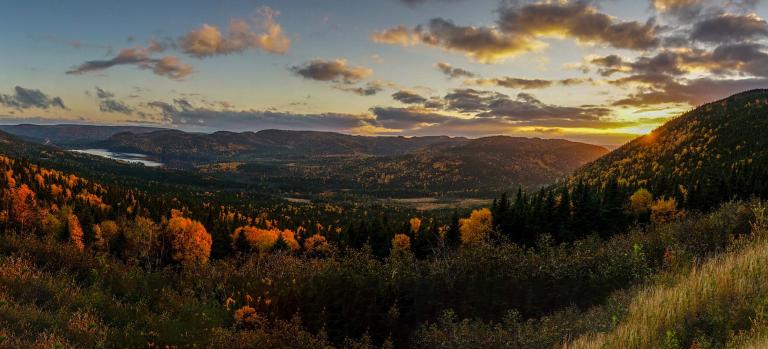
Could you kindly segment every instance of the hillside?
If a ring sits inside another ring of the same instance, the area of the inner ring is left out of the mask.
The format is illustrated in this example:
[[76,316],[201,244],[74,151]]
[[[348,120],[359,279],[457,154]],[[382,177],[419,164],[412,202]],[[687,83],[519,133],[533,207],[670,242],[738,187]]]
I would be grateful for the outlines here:
[[177,130],[165,130],[157,132],[143,133],[122,132],[98,144],[111,150],[142,153],[159,157],[165,161],[190,162],[213,162],[234,159],[246,160],[264,157],[296,157],[300,158],[318,156],[379,156],[404,154],[434,146],[458,145],[468,141],[464,138],[456,138],[444,136],[430,137],[375,137],[355,136],[329,132],[268,130],[241,133],[221,131],[210,134],[185,132]]
[[606,183],[610,179],[615,179],[621,183],[632,186],[647,187],[655,193],[672,195],[684,200],[706,201],[708,196],[731,196],[745,194],[735,188],[747,188],[752,192],[768,194],[768,186],[762,179],[768,163],[768,120],[768,90],[752,90],[701,106],[674,119],[645,136],[636,139],[582,168],[573,177],[574,181],[582,180],[590,184]]
[[66,146],[75,145],[83,145],[105,140],[115,134],[123,132],[131,132],[137,134],[162,130],[161,128],[138,126],[113,126],[91,125],[80,125],[68,124],[50,125],[21,124],[17,125],[0,125],[0,130],[33,142]]

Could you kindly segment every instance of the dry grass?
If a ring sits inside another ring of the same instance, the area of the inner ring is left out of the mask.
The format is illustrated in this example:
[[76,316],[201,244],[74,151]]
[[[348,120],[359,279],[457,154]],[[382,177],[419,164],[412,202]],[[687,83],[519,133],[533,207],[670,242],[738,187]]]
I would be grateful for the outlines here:
[[[753,241],[737,251],[733,251],[712,259],[675,280],[671,285],[662,285],[651,287],[639,293],[631,303],[627,317],[611,332],[587,335],[565,346],[570,349],[593,348],[677,348],[700,347],[699,336],[705,337],[717,347],[724,345],[735,332],[749,330],[759,309],[764,309],[763,305],[768,297],[768,239],[765,234],[766,226],[764,219],[759,219],[753,228]],[[768,343],[765,336],[762,341],[753,342],[756,348],[767,348]],[[758,217],[764,217],[761,211]]]

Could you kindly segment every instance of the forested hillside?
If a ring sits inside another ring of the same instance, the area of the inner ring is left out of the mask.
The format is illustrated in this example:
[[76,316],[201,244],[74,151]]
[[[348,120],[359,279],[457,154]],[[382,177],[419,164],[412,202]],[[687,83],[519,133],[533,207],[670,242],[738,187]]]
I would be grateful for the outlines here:
[[711,203],[736,196],[744,197],[756,192],[762,196],[768,195],[768,184],[765,180],[768,171],[768,90],[752,90],[701,106],[674,119],[650,133],[623,146],[577,171],[572,180],[576,182],[582,181],[589,185],[600,185],[615,179],[620,185],[644,187],[656,194],[673,197],[691,207],[705,207]]

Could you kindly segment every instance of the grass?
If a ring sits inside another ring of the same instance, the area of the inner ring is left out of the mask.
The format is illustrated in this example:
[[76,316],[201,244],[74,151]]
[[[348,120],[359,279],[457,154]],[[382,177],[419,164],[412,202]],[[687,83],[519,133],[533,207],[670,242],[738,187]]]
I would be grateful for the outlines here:
[[640,292],[631,303],[627,315],[618,326],[609,332],[586,335],[565,346],[569,349],[624,348],[720,348],[740,343],[758,348],[768,347],[768,336],[762,335],[750,342],[750,331],[760,333],[753,329],[764,326],[760,320],[768,311],[768,239],[767,228],[763,212],[755,216],[760,217],[753,227],[753,237],[739,249],[733,249],[694,268],[687,274],[681,275],[668,284],[652,286]]

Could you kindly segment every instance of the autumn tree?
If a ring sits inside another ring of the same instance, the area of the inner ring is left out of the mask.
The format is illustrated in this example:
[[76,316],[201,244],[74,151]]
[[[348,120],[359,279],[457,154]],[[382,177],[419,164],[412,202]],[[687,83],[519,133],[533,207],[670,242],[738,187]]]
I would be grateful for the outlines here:
[[114,244],[115,239],[118,237],[118,227],[116,223],[111,220],[107,220],[93,226],[93,230],[94,234],[94,248],[100,251],[105,252],[110,251],[110,245]]
[[165,239],[170,249],[170,257],[172,261],[179,263],[184,266],[188,266],[207,263],[211,251],[212,239],[210,235],[205,228],[200,222],[185,217],[179,212],[174,210],[172,213],[172,218],[168,220],[164,231]]
[[309,254],[318,254],[320,255],[328,253],[330,249],[330,247],[325,237],[319,234],[314,234],[304,240],[304,247],[305,251]]
[[651,212],[651,222],[658,224],[670,222],[676,219],[679,215],[677,205],[677,201],[673,198],[661,198],[655,201],[654,201],[650,208]]
[[68,233],[70,242],[79,250],[84,250],[85,246],[83,240],[83,231],[77,216],[71,213],[70,213],[68,217],[68,221],[67,228]]
[[395,251],[399,251],[401,252],[405,251],[409,251],[411,247],[411,240],[409,236],[404,234],[396,234],[392,240],[392,249]]
[[34,219],[36,215],[37,207],[35,192],[30,189],[26,184],[22,184],[19,188],[15,188],[11,189],[11,217],[20,227],[23,231]]
[[461,219],[460,222],[460,234],[462,243],[467,244],[482,242],[487,240],[492,230],[492,216],[491,211],[487,208],[477,210],[473,210],[469,218]]
[[631,195],[629,205],[630,210],[634,215],[639,217],[645,215],[650,209],[653,200],[653,196],[647,189],[641,188],[636,191]]
[[131,220],[125,223],[113,242],[115,246],[109,248],[119,251],[125,260],[133,262],[144,261],[151,261],[153,257],[157,258],[161,254],[159,241],[161,233],[160,228],[153,220],[142,216],[138,216]]

